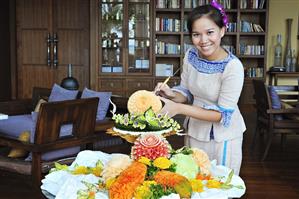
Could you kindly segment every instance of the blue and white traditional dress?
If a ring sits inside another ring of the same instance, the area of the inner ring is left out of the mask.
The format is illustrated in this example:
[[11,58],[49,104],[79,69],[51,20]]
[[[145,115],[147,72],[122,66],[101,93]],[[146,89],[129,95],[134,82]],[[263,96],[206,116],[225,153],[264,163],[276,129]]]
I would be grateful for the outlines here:
[[173,88],[173,90],[182,94],[188,98],[189,103],[205,109],[218,110],[222,116],[221,122],[212,122],[190,118],[188,124],[187,129],[188,135],[186,141],[189,146],[201,148],[207,152],[211,160],[216,159],[218,163],[234,169],[235,174],[239,174],[242,158],[242,147],[243,133],[246,129],[244,121],[237,105],[243,85],[244,79],[244,71],[243,66],[239,59],[228,51],[228,55],[225,59],[218,61],[210,61],[200,58],[197,48],[193,47],[188,50],[185,55],[181,77],[181,81],[180,85]]

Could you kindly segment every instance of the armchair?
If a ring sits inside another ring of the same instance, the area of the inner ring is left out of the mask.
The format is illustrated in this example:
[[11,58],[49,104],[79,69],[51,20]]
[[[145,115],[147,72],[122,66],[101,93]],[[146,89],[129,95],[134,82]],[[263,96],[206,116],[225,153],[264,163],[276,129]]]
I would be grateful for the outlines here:
[[[101,150],[107,152],[123,152],[129,150],[129,145],[116,138],[106,134],[105,130],[113,126],[113,122],[109,117],[109,112],[104,120],[96,120],[95,114],[97,110],[98,98],[88,98],[57,102],[51,102],[42,104],[38,116],[36,125],[35,138],[34,142],[26,143],[19,141],[16,136],[12,136],[0,130],[0,145],[3,149],[0,153],[0,169],[9,171],[34,178],[34,186],[40,195],[39,185],[43,173],[47,173],[56,161],[62,164],[70,164],[74,159],[74,157],[66,156],[66,158],[55,159],[48,161],[43,160],[43,156],[50,151],[67,148],[75,146],[81,146],[81,149],[92,149]],[[31,118],[31,112],[37,104],[40,98],[48,98],[52,89],[34,87],[33,92],[32,99],[23,99],[4,102],[0,102],[0,112],[13,116],[17,115],[20,116],[27,115]],[[17,159],[7,158],[7,151],[10,147],[24,149],[32,152],[32,161],[24,161],[24,159]],[[71,136],[65,137],[59,137],[60,126],[66,123],[74,123],[75,125]],[[117,96],[112,96],[112,101],[118,106],[118,111],[126,112],[126,98]],[[80,97],[80,93],[77,97]]]
[[[254,148],[257,135],[263,130],[266,134],[266,146],[262,158],[262,162],[266,158],[270,148],[274,135],[281,134],[281,143],[283,144],[284,140],[287,135],[294,134],[299,134],[299,121],[295,118],[290,116],[299,115],[299,109],[295,107],[291,108],[283,109],[285,108],[278,108],[281,106],[274,106],[275,101],[271,97],[268,88],[273,89],[274,93],[278,93],[279,98],[277,103],[281,103],[280,100],[293,100],[293,105],[296,105],[298,102],[298,86],[274,86],[270,87],[266,86],[262,80],[253,80],[253,85],[254,87],[257,113],[256,128],[253,138],[251,146],[251,151]],[[290,91],[295,91],[296,94],[289,94]]]
[[[33,179],[34,186],[38,193],[42,177],[42,173],[46,173],[53,165],[55,161],[42,161],[42,154],[49,151],[76,146],[81,146],[88,143],[92,143],[101,138],[95,131],[96,115],[98,100],[98,98],[90,98],[86,99],[80,99],[57,102],[50,102],[41,105],[41,108],[37,119],[34,143],[25,143],[0,133],[0,145],[24,149],[32,153],[32,161],[26,161],[18,159],[11,159],[4,156],[0,157],[0,169],[31,176]],[[61,125],[72,124],[72,130],[71,135],[61,137],[60,134]],[[72,162],[73,158],[67,158],[58,161],[64,164]]]

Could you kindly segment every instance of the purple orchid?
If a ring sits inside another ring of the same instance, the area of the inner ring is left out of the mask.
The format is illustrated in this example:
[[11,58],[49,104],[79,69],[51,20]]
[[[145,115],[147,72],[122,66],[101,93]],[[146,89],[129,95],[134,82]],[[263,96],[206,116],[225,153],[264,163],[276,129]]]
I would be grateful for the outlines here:
[[226,27],[228,24],[228,18],[227,14],[226,14],[224,9],[222,5],[215,0],[212,0],[210,4],[212,6],[218,10],[219,10],[222,16],[223,23]]

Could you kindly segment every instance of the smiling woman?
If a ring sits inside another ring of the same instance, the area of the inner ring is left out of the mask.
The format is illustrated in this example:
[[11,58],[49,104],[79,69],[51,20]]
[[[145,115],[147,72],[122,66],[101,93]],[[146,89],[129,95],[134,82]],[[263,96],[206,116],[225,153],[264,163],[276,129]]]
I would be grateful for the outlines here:
[[211,4],[197,7],[193,9],[189,15],[187,22],[187,26],[193,45],[185,54],[180,85],[172,88],[164,84],[160,83],[155,87],[160,89],[159,94],[162,100],[166,104],[160,112],[173,116],[180,114],[185,115],[189,118],[187,130],[188,132],[187,145],[200,148],[206,151],[211,159],[216,159],[221,164],[231,168],[238,174],[240,169],[242,157],[242,147],[243,133],[246,128],[237,104],[242,89],[244,76],[243,66],[239,59],[234,55],[220,46],[221,40],[225,33],[226,26],[228,22],[227,17],[221,5],[213,0]]
[[208,60],[221,60],[227,57],[228,53],[221,47],[220,48],[221,39],[224,35],[225,31],[225,27],[219,28],[210,18],[206,17],[203,17],[198,19],[193,23],[191,36],[192,42],[198,50],[202,58],[204,58]]

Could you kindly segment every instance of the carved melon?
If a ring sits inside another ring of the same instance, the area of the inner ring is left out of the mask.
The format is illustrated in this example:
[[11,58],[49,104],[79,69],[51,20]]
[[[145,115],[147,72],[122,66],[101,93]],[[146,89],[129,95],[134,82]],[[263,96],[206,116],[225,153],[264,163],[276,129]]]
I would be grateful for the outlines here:
[[152,110],[156,113],[160,111],[162,107],[162,104],[158,96],[156,96],[153,92],[144,90],[140,90],[135,92],[129,97],[129,99],[127,105],[128,110],[131,114],[140,115],[142,114],[151,107],[152,107]]

